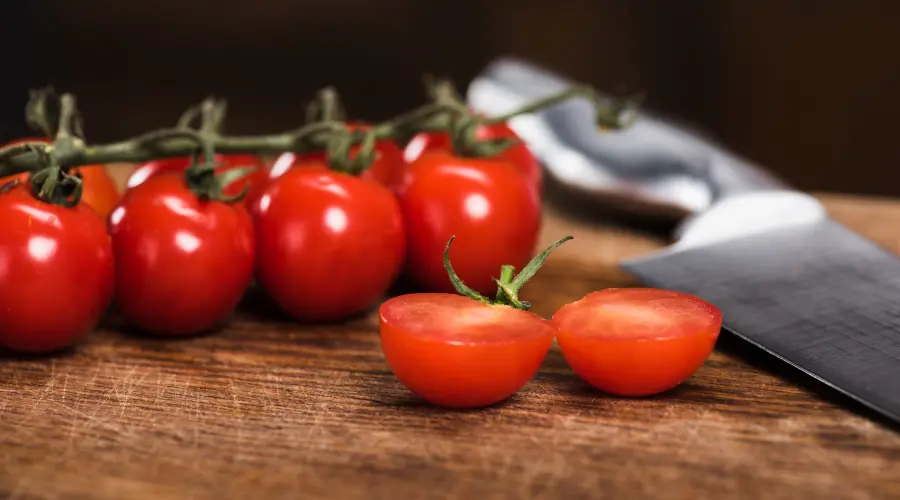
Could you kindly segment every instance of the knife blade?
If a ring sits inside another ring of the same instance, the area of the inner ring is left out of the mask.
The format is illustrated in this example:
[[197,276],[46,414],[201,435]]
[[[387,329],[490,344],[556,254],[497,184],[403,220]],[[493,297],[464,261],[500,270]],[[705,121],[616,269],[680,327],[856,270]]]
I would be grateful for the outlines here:
[[[691,130],[650,115],[638,119],[644,127],[617,134],[599,134],[587,120],[583,103],[537,113],[511,125],[544,164],[550,176],[577,178],[581,174],[594,180],[582,183],[584,191],[597,194],[596,178],[604,178],[606,191],[626,191],[651,203],[680,205],[689,215],[675,232],[675,244],[655,254],[622,262],[620,266],[648,285],[692,293],[718,306],[723,312],[725,330],[890,419],[900,423],[900,264],[899,258],[830,218],[816,199],[792,189],[761,168]],[[505,112],[522,102],[559,90],[570,83],[546,70],[517,60],[504,59],[491,64],[469,87],[468,99],[474,109],[490,114]],[[663,179],[696,180],[694,187],[657,189]]]

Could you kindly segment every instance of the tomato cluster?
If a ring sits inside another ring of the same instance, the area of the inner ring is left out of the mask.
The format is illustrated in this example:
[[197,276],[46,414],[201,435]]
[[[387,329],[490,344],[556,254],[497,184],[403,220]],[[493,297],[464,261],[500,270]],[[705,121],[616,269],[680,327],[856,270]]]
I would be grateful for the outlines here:
[[434,404],[449,408],[474,408],[492,405],[507,399],[533,378],[550,349],[555,337],[565,359],[576,374],[587,383],[609,394],[634,397],[657,394],[673,388],[692,375],[707,359],[714,348],[722,323],[722,314],[716,307],[695,296],[668,290],[634,288],[597,291],[563,306],[548,320],[528,311],[531,306],[518,300],[517,291],[539,267],[552,248],[565,240],[556,243],[534,259],[515,279],[499,280],[497,296],[508,300],[491,301],[459,281],[445,252],[444,266],[450,274],[450,282],[462,295],[446,293],[418,293],[403,295],[385,301],[380,308],[380,336],[385,359],[399,381],[415,394]]
[[[61,166],[91,157],[107,159],[128,149],[128,143],[90,148],[73,139],[74,98],[64,98],[55,144],[38,138],[0,148],[0,165],[22,153],[41,169],[0,180],[0,212],[5,218],[0,240],[0,346],[19,352],[44,353],[66,348],[94,329],[112,304],[130,327],[158,336],[185,336],[207,332],[226,322],[254,281],[279,307],[297,321],[336,321],[364,312],[379,302],[399,279],[406,279],[422,291],[385,300],[380,307],[380,340],[385,359],[399,380],[414,393],[442,407],[468,408],[491,405],[509,397],[532,379],[555,340],[575,373],[589,384],[616,395],[639,396],[660,393],[682,382],[700,367],[713,349],[723,317],[715,307],[695,297],[674,292],[648,289],[603,290],[563,306],[549,320],[532,313],[517,292],[564,239],[534,256],[541,223],[541,169],[536,159],[503,121],[476,118],[460,104],[439,99],[424,110],[445,115],[413,114],[376,126],[335,119],[333,106],[322,100],[323,118],[300,132],[261,139],[235,138],[225,150],[276,149],[283,152],[271,166],[256,154],[217,154],[216,102],[209,101],[200,107],[205,122],[197,132],[184,125],[149,138],[191,138],[203,155],[168,157],[175,150],[191,154],[186,147],[168,145],[167,157],[137,165],[121,195],[103,165]],[[145,158],[152,149],[147,136],[135,140],[127,156]],[[30,106],[33,113],[47,106]]]
[[[414,156],[391,140],[378,140],[372,164],[356,175],[335,169],[325,152],[283,153],[270,165],[254,154],[216,154],[210,175],[224,175],[251,166],[252,172],[222,187],[223,200],[200,196],[186,175],[196,159],[181,157],[153,160],[135,167],[121,196],[103,166],[78,167],[70,172],[82,176],[82,201],[73,209],[47,203],[32,194],[27,173],[17,177],[18,185],[0,195],[0,201],[22,215],[22,230],[0,236],[0,287],[17,295],[16,306],[0,311],[1,344],[19,351],[52,351],[71,345],[95,326],[103,309],[112,304],[130,326],[154,335],[181,336],[202,333],[225,323],[254,280],[280,308],[298,321],[336,321],[362,312],[376,304],[401,277],[427,292],[451,291],[441,264],[442,246],[453,233],[461,240],[453,255],[460,275],[479,291],[492,289],[491,273],[505,263],[523,266],[532,256],[540,225],[540,193],[534,158],[523,145],[517,157],[472,158],[456,155],[452,145],[436,132],[433,140],[423,133],[413,140],[429,143]],[[64,294],[59,318],[71,317],[71,325],[48,324],[46,331],[29,326],[46,304],[33,298],[52,289]],[[44,252],[30,248],[52,238],[54,242]],[[86,263],[100,259],[104,268],[102,272]],[[33,293],[22,293],[22,280],[35,289]],[[366,125],[352,124],[351,130],[367,130]]]

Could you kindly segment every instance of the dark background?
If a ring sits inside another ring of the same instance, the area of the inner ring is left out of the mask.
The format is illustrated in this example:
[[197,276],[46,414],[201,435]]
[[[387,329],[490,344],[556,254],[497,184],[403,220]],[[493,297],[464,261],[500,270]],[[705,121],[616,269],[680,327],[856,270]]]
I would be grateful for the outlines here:
[[338,86],[353,116],[378,120],[422,102],[421,73],[449,75],[462,87],[496,55],[522,56],[608,91],[645,91],[651,108],[692,121],[711,132],[729,146],[768,167],[802,189],[900,195],[900,132],[895,125],[900,105],[900,1],[774,0],[663,1],[659,0],[457,0],[450,2],[418,0],[77,0],[0,0],[5,60],[0,101],[0,130],[5,138],[24,133],[21,117],[27,87],[48,83],[78,95],[90,141],[111,141],[174,122],[185,107],[211,93],[229,98],[231,133],[263,133],[290,128],[300,121],[304,101],[321,85]]

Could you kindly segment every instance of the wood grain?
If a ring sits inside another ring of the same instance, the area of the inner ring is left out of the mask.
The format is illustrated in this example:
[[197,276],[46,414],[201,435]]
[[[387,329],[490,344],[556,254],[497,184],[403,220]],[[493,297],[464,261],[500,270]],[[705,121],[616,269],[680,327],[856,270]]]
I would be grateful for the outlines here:
[[[660,397],[633,400],[608,397],[577,381],[555,347],[535,379],[517,395],[497,407],[476,411],[443,411],[419,402],[395,380],[381,356],[374,313],[331,325],[296,325],[285,318],[252,293],[228,327],[212,335],[180,340],[161,340],[134,335],[113,316],[77,350],[56,357],[0,359],[0,498],[108,499],[333,498],[568,498],[842,498],[859,499],[900,497],[900,434],[726,337],[706,365],[682,386]],[[573,222],[548,209],[543,239],[550,241],[562,233],[575,234],[524,292],[546,316],[561,304],[603,287],[635,284],[615,267],[616,260],[658,249],[664,238],[616,228]],[[900,252],[900,201],[822,196],[834,216],[896,252]]]

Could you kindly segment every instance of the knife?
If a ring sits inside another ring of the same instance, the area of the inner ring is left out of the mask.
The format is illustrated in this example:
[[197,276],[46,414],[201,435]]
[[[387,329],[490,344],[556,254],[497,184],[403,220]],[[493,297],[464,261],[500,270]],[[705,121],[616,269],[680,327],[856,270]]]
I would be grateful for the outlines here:
[[[722,309],[725,329],[744,340],[892,420],[900,420],[900,258],[831,219],[817,199],[791,188],[768,172],[686,126],[643,111],[636,123],[624,131],[598,133],[588,101],[571,101],[536,113],[516,118],[509,123],[544,165],[548,176],[591,197],[626,196],[639,200],[647,211],[679,210],[687,215],[675,231],[674,244],[657,253],[623,262],[619,265],[647,285],[692,293]],[[489,115],[507,112],[523,103],[568,87],[572,82],[527,62],[508,58],[494,61],[471,84],[466,95],[471,107]]]

